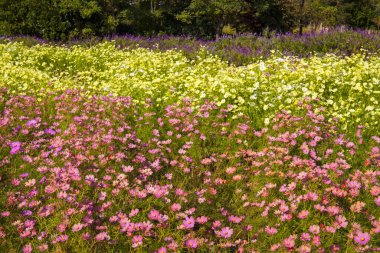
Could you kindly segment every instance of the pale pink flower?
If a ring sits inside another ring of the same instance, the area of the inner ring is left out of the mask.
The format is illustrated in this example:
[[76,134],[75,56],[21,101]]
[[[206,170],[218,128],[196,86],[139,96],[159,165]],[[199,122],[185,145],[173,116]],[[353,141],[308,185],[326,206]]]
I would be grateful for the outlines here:
[[279,231],[277,229],[272,227],[267,226],[265,227],[265,231],[268,235],[272,235],[277,233]]
[[177,212],[177,211],[181,210],[181,205],[177,203],[175,203],[171,205],[171,209],[173,212]]
[[304,219],[309,215],[309,211],[305,210],[303,210],[298,214],[298,218],[303,219]]
[[320,230],[320,227],[317,225],[313,225],[309,227],[309,231],[314,234],[319,234]]
[[290,236],[290,237],[284,239],[283,242],[284,247],[289,248],[294,248],[295,244],[295,238],[294,236]]
[[79,223],[75,224],[74,224],[72,228],[73,233],[74,232],[77,232],[81,230],[83,228],[83,224]]
[[310,245],[301,245],[297,250],[298,252],[303,253],[309,253],[311,252],[311,248]]

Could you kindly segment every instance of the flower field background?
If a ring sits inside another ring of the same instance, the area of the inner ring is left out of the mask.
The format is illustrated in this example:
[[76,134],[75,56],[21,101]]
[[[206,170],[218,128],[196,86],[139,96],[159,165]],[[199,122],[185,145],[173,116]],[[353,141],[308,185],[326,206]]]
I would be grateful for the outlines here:
[[309,252],[362,252],[380,249],[380,59],[376,51],[361,50],[345,55],[334,54],[288,55],[276,52],[264,57],[257,56],[242,64],[232,64],[203,46],[197,49],[190,58],[183,50],[155,50],[139,47],[120,49],[117,41],[107,41],[93,45],[73,45],[69,47],[47,44],[28,46],[21,42],[0,43],[0,252]]

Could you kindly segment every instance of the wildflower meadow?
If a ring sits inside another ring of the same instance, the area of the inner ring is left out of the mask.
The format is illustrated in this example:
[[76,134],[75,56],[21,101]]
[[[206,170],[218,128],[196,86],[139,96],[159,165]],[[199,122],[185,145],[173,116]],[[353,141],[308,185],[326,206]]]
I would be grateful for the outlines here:
[[240,252],[380,252],[380,59],[378,54],[362,49],[347,55],[332,54],[288,55],[276,52],[266,56],[255,56],[243,64],[234,64],[204,47],[198,48],[191,58],[181,49],[159,50],[140,47],[120,48],[114,40],[90,45],[55,45],[44,43],[28,46],[21,42],[0,43],[0,252]]

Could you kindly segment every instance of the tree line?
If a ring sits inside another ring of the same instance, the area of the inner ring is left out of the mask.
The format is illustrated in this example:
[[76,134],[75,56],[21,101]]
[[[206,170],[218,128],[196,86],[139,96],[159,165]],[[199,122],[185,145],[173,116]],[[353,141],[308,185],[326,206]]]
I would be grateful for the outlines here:
[[52,40],[66,40],[96,36],[104,36],[115,34],[155,35],[159,34],[182,35],[190,35],[199,37],[212,38],[225,34],[248,33],[254,33],[261,34],[265,31],[272,31],[280,33],[291,32],[303,33],[305,29],[320,26],[328,27],[342,25],[361,28],[380,29],[380,0],[0,0],[0,35],[30,35]]

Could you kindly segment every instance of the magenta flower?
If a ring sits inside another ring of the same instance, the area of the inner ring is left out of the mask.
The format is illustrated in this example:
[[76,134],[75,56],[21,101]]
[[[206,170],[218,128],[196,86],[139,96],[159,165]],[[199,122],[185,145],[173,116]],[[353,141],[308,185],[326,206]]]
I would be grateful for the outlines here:
[[233,229],[232,229],[228,227],[223,227],[219,233],[220,237],[225,238],[229,238],[231,237],[233,233]]
[[359,232],[354,238],[354,240],[357,244],[362,245],[366,245],[369,241],[370,239],[370,235],[367,233]]
[[158,210],[153,210],[155,209],[151,210],[149,214],[148,213],[148,218],[152,220],[156,220],[155,221],[159,220],[160,216],[160,214]]
[[189,217],[187,217],[183,222],[184,227],[187,229],[191,229],[193,228],[195,223],[195,219],[191,216]]
[[52,135],[55,135],[56,133],[53,129],[49,128],[45,130],[45,133]]
[[193,249],[197,248],[198,244],[197,245],[197,240],[195,239],[190,239],[186,241],[186,247]]
[[10,153],[13,155],[18,153],[21,149],[21,142],[20,142],[16,141],[18,142],[12,142],[10,145],[11,149]]
[[30,120],[25,124],[29,127],[33,126],[37,124],[37,121],[34,119]]

